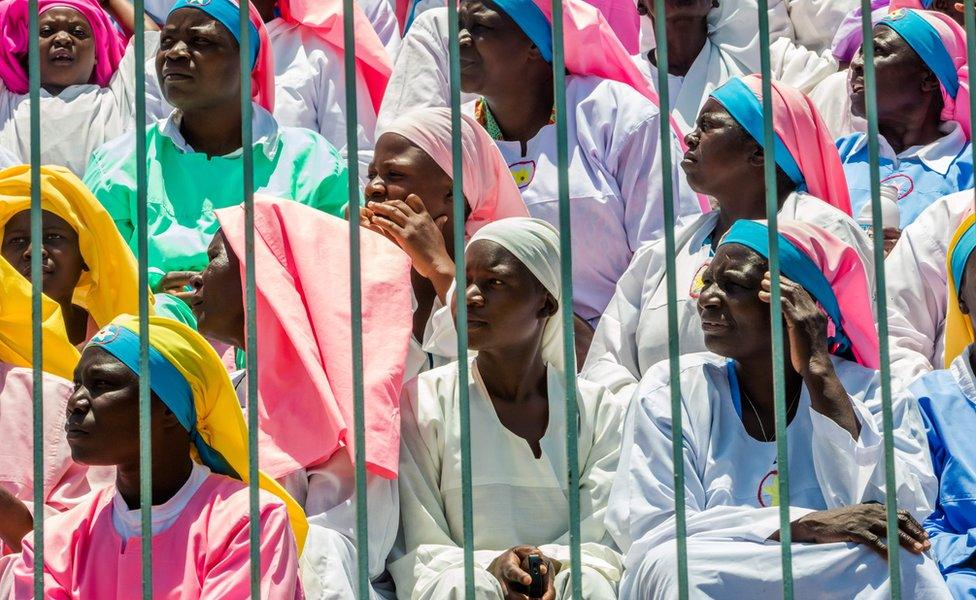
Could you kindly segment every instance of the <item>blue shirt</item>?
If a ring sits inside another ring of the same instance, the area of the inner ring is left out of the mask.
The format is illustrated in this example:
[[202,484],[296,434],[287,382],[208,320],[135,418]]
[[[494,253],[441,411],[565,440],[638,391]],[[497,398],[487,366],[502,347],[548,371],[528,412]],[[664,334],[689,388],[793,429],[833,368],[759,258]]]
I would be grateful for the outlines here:
[[948,575],[961,570],[972,570],[975,565],[973,557],[976,550],[976,381],[969,363],[971,346],[946,369],[925,374],[908,387],[909,393],[917,399],[925,427],[935,474],[939,480],[939,492],[935,510],[923,523],[933,545],[933,554],[943,574]]
[[[928,206],[943,196],[973,187],[973,167],[971,143],[966,141],[961,127],[952,121],[943,125],[944,137],[928,145],[912,147],[896,155],[884,139],[879,137],[880,147],[879,171],[882,184],[894,185],[899,190],[900,228],[904,229],[909,224]],[[839,138],[836,142],[849,187],[853,216],[857,217],[863,207],[870,202],[870,175],[867,138],[865,133],[856,133]]]

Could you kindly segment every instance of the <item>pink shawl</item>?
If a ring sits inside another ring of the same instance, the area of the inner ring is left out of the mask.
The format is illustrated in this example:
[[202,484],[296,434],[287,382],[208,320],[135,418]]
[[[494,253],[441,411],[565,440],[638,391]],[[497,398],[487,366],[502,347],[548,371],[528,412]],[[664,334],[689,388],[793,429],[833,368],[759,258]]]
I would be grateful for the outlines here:
[[[392,61],[372,25],[358,3],[354,3],[355,47],[354,49],[358,71],[365,81],[374,110],[378,113],[392,70]],[[322,40],[335,48],[341,54],[346,46],[343,28],[343,8],[341,0],[279,0],[279,6],[283,18],[287,21],[299,24],[310,29]]]
[[[464,195],[471,209],[465,228],[468,238],[489,222],[508,217],[529,217],[528,212],[506,162],[485,129],[469,116],[462,115],[461,127],[462,159],[462,179]],[[453,176],[451,109],[438,107],[413,110],[391,122],[381,133],[395,133],[404,137],[428,154],[448,176]]]
[[[833,139],[812,101],[800,91],[786,85],[774,81],[771,86],[774,93],[773,104],[774,129],[798,165],[807,185],[808,192],[849,215],[851,211],[849,193],[843,168]],[[753,74],[741,79],[761,100],[762,83],[761,76]]]
[[[96,61],[90,82],[102,87],[107,86],[118,68],[126,50],[126,38],[114,25],[112,21],[96,0],[39,0],[39,9],[41,13],[48,9],[56,7],[67,7],[78,11],[88,22],[92,28]],[[0,21],[3,25],[0,31],[0,77],[7,89],[16,94],[26,94],[29,90],[28,75],[22,64],[28,52],[29,44],[29,23],[28,0],[1,0],[0,5]]]
[[[275,479],[328,459],[342,447],[353,456],[353,385],[352,376],[349,243],[349,223],[298,203],[259,196],[255,197],[255,251],[259,376],[258,403],[248,400],[252,410],[259,410],[260,467]],[[399,448],[399,397],[411,328],[410,261],[404,253],[383,237],[362,228],[362,310],[367,469],[385,478],[397,477]],[[216,211],[223,232],[244,267],[245,215],[243,205]]]
[[868,280],[864,265],[858,253],[854,248],[822,228],[798,221],[780,223],[778,231],[814,262],[820,269],[836,296],[841,315],[843,328],[851,342],[852,351],[858,363],[872,369],[879,369],[879,342],[872,310],[872,297],[868,287]]
[[942,121],[954,121],[960,124],[966,136],[967,140],[971,139],[970,93],[968,75],[967,44],[965,29],[950,17],[940,12],[925,10],[916,11],[936,30],[956,68],[959,82],[959,87],[955,98],[950,97],[944,86],[941,86],[944,106],[941,115]]

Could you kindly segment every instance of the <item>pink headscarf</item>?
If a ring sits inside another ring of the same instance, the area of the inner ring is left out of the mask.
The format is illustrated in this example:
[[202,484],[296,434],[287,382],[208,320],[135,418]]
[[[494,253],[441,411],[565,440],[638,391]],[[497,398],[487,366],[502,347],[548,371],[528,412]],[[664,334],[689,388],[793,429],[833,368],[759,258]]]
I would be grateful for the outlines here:
[[968,73],[966,30],[950,17],[940,12],[918,9],[917,13],[921,16],[936,30],[956,68],[959,82],[959,86],[955,99],[949,95],[944,86],[940,86],[944,104],[941,116],[941,121],[954,121],[959,123],[968,140],[972,138],[970,116],[970,95]]
[[[507,164],[485,129],[469,116],[462,115],[461,126],[462,160],[462,180],[464,195],[471,209],[465,228],[466,233],[469,238],[486,224],[506,217],[529,217],[528,212]],[[391,122],[380,134],[387,133],[399,134],[426,152],[446,174],[453,177],[451,109],[438,107],[413,110]]]
[[[40,13],[52,8],[65,7],[78,11],[88,22],[92,29],[96,62],[90,82],[102,87],[106,87],[117,70],[125,52],[126,38],[114,25],[109,17],[96,0],[39,0]],[[29,41],[29,23],[28,0],[3,0],[0,4],[0,21],[3,25],[0,35],[0,77],[7,89],[16,94],[26,94],[29,90],[28,74],[21,61],[28,55]]]
[[[254,204],[259,379],[258,402],[249,399],[250,410],[259,410],[260,467],[275,479],[326,460],[344,446],[352,459],[354,446],[349,245],[349,223],[296,202],[256,196]],[[400,438],[399,398],[411,327],[410,260],[401,250],[379,235],[361,228],[363,356],[366,433],[366,469],[387,479],[397,476]],[[215,211],[225,236],[244,267],[245,215],[243,205]]]
[[[353,3],[355,32],[354,37],[355,45],[354,49],[358,71],[365,81],[374,111],[378,113],[389,80],[392,73],[392,62],[381,40],[359,4]],[[307,27],[325,42],[336,48],[340,55],[346,47],[343,28],[343,6],[341,0],[279,0],[278,4],[284,20]]]
[[[806,183],[808,192],[849,215],[852,211],[846,177],[833,138],[812,101],[803,93],[784,84],[773,81],[773,124],[775,132],[782,140],[790,154],[798,165]],[[761,102],[762,82],[761,75],[752,74],[741,79]]]
[[[256,61],[251,75],[252,89],[252,99],[269,112],[274,112],[275,81],[274,76],[275,72],[273,58],[273,51],[268,33],[261,15],[253,4],[248,1],[249,20],[257,30],[260,44]],[[240,5],[236,0],[230,0],[235,4]]]
[[[818,266],[833,290],[839,305],[844,331],[851,342],[851,348],[857,363],[872,369],[878,369],[880,364],[879,342],[872,310],[872,297],[868,287],[868,280],[864,265],[857,251],[851,246],[820,227],[798,221],[789,221],[779,224],[778,232],[788,239]],[[829,324],[828,335],[832,335],[833,324]]]

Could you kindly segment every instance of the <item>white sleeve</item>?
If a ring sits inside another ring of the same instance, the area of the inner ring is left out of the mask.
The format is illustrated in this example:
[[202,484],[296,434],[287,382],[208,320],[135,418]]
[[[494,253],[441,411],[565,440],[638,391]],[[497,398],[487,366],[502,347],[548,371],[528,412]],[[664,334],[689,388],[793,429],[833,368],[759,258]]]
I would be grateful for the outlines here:
[[396,58],[401,42],[401,36],[399,26],[393,6],[388,0],[359,0],[361,6],[391,58]]
[[935,365],[937,341],[941,338],[947,309],[946,302],[947,288],[945,254],[932,237],[947,232],[931,231],[917,220],[916,223],[905,228],[898,242],[885,261],[891,365],[891,374],[904,381],[911,381],[917,376],[943,365]]
[[790,18],[795,31],[795,39],[796,43],[815,51],[829,50],[833,37],[846,16],[849,12],[858,6],[857,0],[787,0]]
[[[146,63],[142,66],[145,70],[145,94],[147,123],[151,123],[171,112],[172,108],[164,99],[156,75],[154,57],[159,45],[160,35],[158,31],[146,31],[144,41]],[[118,69],[112,78],[108,87],[114,92],[121,113],[129,118],[134,117],[136,96],[136,68],[134,38],[130,40]]]
[[808,93],[825,78],[837,71],[838,65],[829,48],[818,52],[813,51],[801,46],[786,38],[779,38],[772,42],[770,46],[771,72],[774,78],[803,92]]
[[641,376],[636,336],[641,310],[643,288],[656,247],[664,241],[657,241],[641,247],[634,255],[630,264],[617,283],[615,291],[594,334],[581,374],[584,379],[603,385],[619,396],[628,399],[632,396]]
[[[624,225],[631,251],[635,251],[644,244],[663,237],[664,221],[664,200],[662,173],[663,150],[659,142],[660,114],[644,119],[625,132],[619,142],[614,141],[608,152],[606,163],[617,184],[625,203],[624,212]],[[686,224],[701,214],[701,206],[697,195],[688,185],[679,166],[682,153],[673,134],[671,140],[673,202],[676,228]]]

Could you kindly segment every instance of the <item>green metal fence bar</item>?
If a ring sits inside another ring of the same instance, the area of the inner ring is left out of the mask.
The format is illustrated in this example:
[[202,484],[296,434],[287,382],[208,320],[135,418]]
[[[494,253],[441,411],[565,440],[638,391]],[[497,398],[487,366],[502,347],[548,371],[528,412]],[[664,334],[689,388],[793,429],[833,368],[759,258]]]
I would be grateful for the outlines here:
[[148,326],[149,308],[148,242],[147,169],[145,79],[145,39],[144,0],[134,0],[134,40],[136,83],[135,125],[136,147],[136,171],[138,278],[139,286],[138,319],[140,332],[139,351],[139,400],[141,547],[142,598],[151,599],[153,595],[152,580],[152,462],[151,427],[151,382],[149,366],[149,331]]
[[258,411],[256,405],[258,394],[258,361],[256,303],[256,285],[254,251],[254,216],[253,149],[251,59],[251,44],[259,42],[250,40],[249,17],[249,3],[243,0],[239,7],[239,56],[241,76],[240,104],[241,108],[242,176],[243,203],[245,208],[245,289],[246,326],[245,335],[248,407],[247,416],[249,466],[248,470],[249,514],[250,525],[249,536],[250,593],[252,600],[260,600],[260,539],[261,529],[259,495]]
[[680,600],[688,600],[689,594],[686,530],[685,479],[683,456],[683,419],[680,380],[680,356],[677,300],[675,218],[673,184],[672,132],[670,114],[669,76],[665,2],[655,2],[654,30],[657,62],[657,80],[660,116],[660,143],[663,151],[661,163],[666,261],[666,290],[668,306],[667,315],[669,337],[668,348],[672,430],[672,458],[674,474],[675,529],[678,577],[678,596]]
[[770,312],[775,425],[776,432],[781,554],[781,565],[783,576],[783,593],[785,600],[793,600],[793,588],[791,538],[788,449],[786,428],[788,415],[785,400],[785,380],[779,250],[778,239],[778,196],[774,155],[773,105],[772,100],[768,4],[768,0],[759,0],[759,29],[761,56],[764,164],[764,175],[766,190],[766,207],[769,235],[769,270],[771,278]]
[[352,351],[354,407],[354,440],[356,499],[356,523],[358,590],[358,597],[363,600],[370,597],[368,521],[367,508],[365,427],[363,368],[361,264],[360,229],[359,221],[360,205],[358,147],[357,79],[356,74],[354,25],[354,0],[343,0],[344,54],[347,160],[349,176],[348,187],[348,207],[350,234],[350,267],[351,279]]
[[39,0],[29,0],[29,52],[28,61],[30,108],[31,220],[31,264],[32,348],[33,458],[33,503],[35,520],[33,534],[35,557],[33,578],[34,598],[43,598],[44,532],[44,486],[38,484],[44,480],[43,461],[43,368],[42,301],[43,278],[40,248],[43,242],[40,178],[40,64],[39,41]]
[[901,581],[900,577],[898,509],[894,461],[893,421],[892,412],[889,357],[886,286],[884,259],[884,242],[880,194],[878,123],[876,96],[876,75],[874,65],[873,26],[871,14],[870,0],[861,0],[865,92],[865,104],[868,127],[868,140],[873,240],[873,259],[875,264],[876,304],[879,341],[882,406],[882,420],[886,486],[886,545],[891,550],[888,561],[891,599],[897,600],[901,599]]
[[474,557],[473,508],[471,464],[469,387],[467,310],[466,306],[465,235],[465,203],[463,189],[460,90],[461,85],[458,10],[458,2],[447,2],[449,31],[448,40],[449,51],[451,123],[452,132],[453,226],[455,270],[455,289],[459,402],[462,497],[462,520],[465,596],[467,600],[476,600],[474,581]]
[[560,274],[562,303],[560,307],[563,327],[565,394],[567,473],[567,488],[569,504],[569,537],[572,593],[574,600],[582,600],[581,542],[580,535],[580,509],[578,433],[579,423],[578,414],[574,328],[572,270],[572,237],[568,169],[568,146],[566,93],[566,77],[564,41],[563,0],[553,0],[552,7],[553,78],[556,125],[561,270]]

